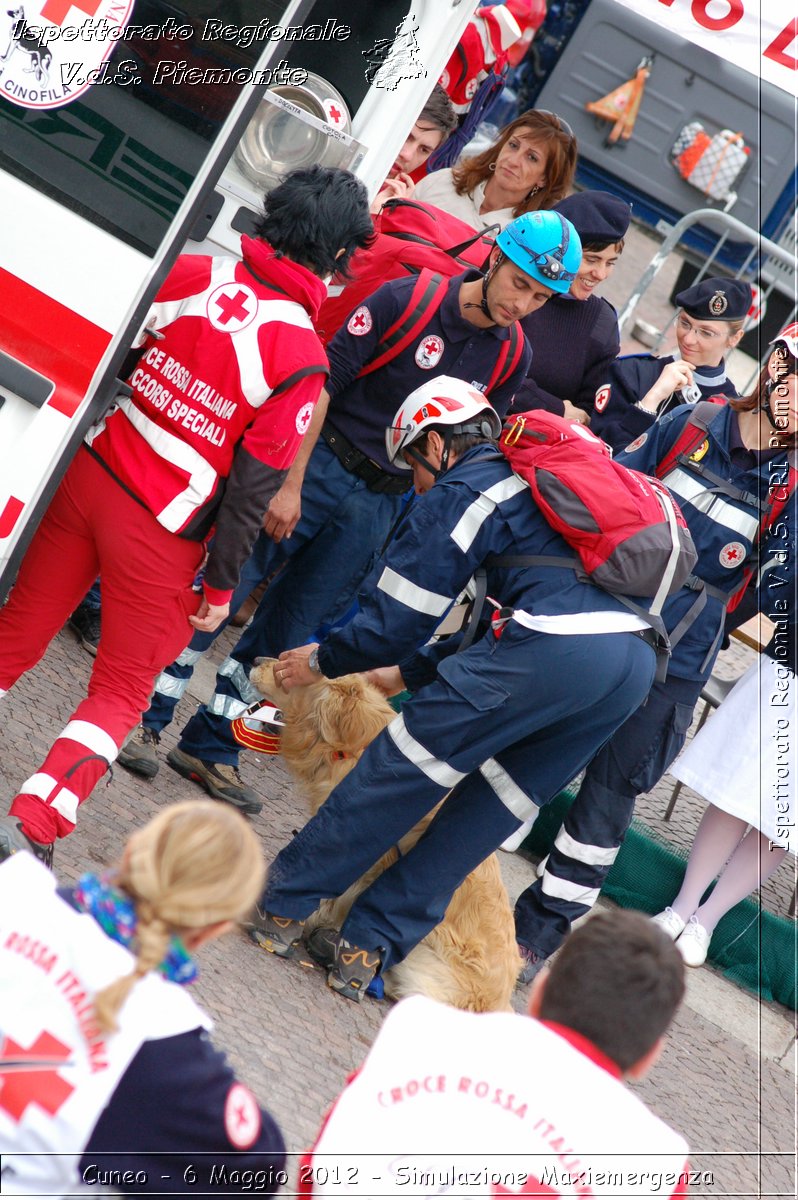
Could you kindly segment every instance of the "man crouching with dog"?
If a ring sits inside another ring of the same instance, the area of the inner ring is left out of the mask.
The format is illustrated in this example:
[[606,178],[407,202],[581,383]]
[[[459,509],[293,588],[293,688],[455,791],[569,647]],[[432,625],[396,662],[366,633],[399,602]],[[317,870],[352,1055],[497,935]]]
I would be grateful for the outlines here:
[[[573,559],[573,551],[546,521],[496,445],[502,424],[485,396],[461,380],[440,376],[415,389],[400,408],[385,436],[390,461],[411,471],[418,499],[361,593],[359,614],[319,645],[308,645],[282,653],[274,675],[284,689],[398,662],[400,667],[381,674],[387,692],[407,688],[415,694],[392,723],[370,745],[324,805],[274,860],[251,932],[258,944],[284,958],[303,953],[303,923],[324,898],[339,896],[446,795],[446,799],[421,840],[361,893],[336,937],[308,938],[308,952],[328,969],[328,985],[345,996],[359,1001],[376,974],[404,957],[441,920],[452,895],[464,877],[576,776],[615,729],[643,702],[655,674],[655,653],[640,633],[643,626],[614,595],[578,578],[571,564],[501,565],[501,556]],[[445,613],[479,570],[485,571],[488,597],[475,640],[463,650],[459,636],[426,645]]]

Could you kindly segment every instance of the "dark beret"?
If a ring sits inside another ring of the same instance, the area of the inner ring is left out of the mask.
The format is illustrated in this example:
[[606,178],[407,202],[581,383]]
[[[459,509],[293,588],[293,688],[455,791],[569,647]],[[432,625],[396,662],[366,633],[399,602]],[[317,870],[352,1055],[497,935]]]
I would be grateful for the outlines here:
[[686,314],[698,320],[709,321],[721,320],[732,321],[744,319],[751,307],[753,296],[750,284],[741,280],[719,277],[709,277],[677,294],[675,298],[676,305],[684,310]]
[[584,246],[603,243],[610,244],[620,241],[625,235],[629,226],[631,215],[631,206],[620,198],[606,191],[586,190],[567,197],[557,203],[554,208],[574,224]]

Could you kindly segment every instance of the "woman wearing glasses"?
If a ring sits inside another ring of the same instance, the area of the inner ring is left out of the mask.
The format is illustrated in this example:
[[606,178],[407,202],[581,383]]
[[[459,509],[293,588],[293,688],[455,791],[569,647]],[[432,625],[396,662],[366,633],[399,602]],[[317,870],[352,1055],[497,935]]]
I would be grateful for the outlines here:
[[726,374],[725,358],[743,337],[743,323],[752,302],[751,286],[744,281],[711,276],[678,294],[675,299],[679,309],[675,324],[678,356],[628,355],[617,359],[611,367],[607,380],[597,391],[591,429],[614,449],[621,449],[643,433],[658,419],[679,405],[717,396],[736,397],[738,392]]
[[502,229],[513,219],[531,211],[551,208],[570,191],[576,166],[577,143],[569,127],[554,114],[540,110],[529,110],[504,128],[496,142],[478,155],[465,159],[455,167],[438,170],[424,178],[415,188],[413,198],[435,206],[461,219],[477,230],[497,223]]

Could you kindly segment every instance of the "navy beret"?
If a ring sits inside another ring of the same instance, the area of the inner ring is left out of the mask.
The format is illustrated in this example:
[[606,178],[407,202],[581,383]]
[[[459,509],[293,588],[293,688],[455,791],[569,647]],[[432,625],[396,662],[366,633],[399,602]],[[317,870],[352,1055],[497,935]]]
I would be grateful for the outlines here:
[[602,243],[610,244],[620,241],[625,235],[628,229],[631,217],[631,206],[620,198],[606,191],[594,190],[586,190],[567,197],[560,201],[554,206],[555,210],[572,222],[578,233],[584,246]]
[[733,321],[744,319],[751,307],[753,296],[751,286],[746,281],[721,277],[709,277],[676,295],[675,304],[693,318],[708,321],[722,320]]

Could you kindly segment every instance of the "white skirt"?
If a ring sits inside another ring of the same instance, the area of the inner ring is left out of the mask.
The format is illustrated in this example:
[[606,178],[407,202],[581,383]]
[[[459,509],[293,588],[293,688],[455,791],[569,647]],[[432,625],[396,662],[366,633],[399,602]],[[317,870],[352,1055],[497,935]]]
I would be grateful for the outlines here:
[[739,818],[763,832],[775,844],[798,854],[796,823],[798,819],[798,689],[795,676],[789,668],[763,653],[742,677],[716,712],[710,715],[702,730],[693,738],[671,768],[670,773],[716,807]]

